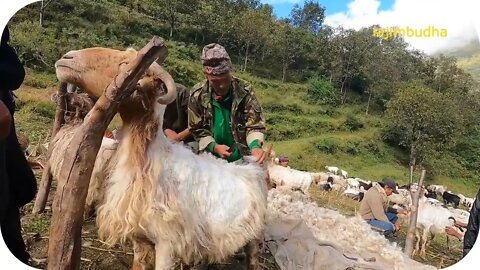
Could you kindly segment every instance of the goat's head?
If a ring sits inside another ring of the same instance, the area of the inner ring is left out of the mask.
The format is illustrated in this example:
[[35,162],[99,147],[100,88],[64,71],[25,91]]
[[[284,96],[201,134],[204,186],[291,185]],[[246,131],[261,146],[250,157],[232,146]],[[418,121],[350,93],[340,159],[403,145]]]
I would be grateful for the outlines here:
[[[88,94],[99,98],[107,88],[110,83],[114,80],[117,74],[127,71],[127,67],[137,56],[137,51],[133,49],[128,49],[123,51],[106,48],[96,47],[79,50],[71,51],[67,53],[55,63],[56,73],[58,78],[61,82],[72,83],[83,89]],[[174,81],[170,75],[158,63],[153,63],[146,71],[140,79],[133,94],[128,98],[124,100],[120,106],[119,110],[126,112],[125,115],[130,115],[141,112],[152,110],[154,103],[167,104],[171,103],[176,97],[176,89]]]

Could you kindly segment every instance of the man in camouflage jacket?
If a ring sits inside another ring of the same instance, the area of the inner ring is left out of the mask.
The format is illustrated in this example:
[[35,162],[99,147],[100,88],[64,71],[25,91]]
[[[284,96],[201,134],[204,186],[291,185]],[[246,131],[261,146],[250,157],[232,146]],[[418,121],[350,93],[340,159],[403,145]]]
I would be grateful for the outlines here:
[[264,141],[265,121],[261,106],[258,101],[250,84],[232,75],[230,58],[225,50],[221,45],[213,43],[204,47],[202,54],[203,71],[207,79],[193,87],[188,104],[188,114],[189,128],[195,140],[199,142],[199,151],[207,151],[230,162],[236,161],[244,155],[252,155],[258,163],[263,163],[267,155],[262,147]]

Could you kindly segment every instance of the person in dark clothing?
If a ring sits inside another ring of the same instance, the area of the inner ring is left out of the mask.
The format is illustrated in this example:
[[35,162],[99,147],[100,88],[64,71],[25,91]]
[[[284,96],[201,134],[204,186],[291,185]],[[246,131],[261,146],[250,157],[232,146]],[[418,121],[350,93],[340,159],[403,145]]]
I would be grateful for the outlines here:
[[175,101],[167,105],[165,111],[164,116],[163,129],[166,136],[171,140],[177,142],[182,142],[191,148],[194,152],[198,152],[198,145],[195,140],[188,127],[188,106],[189,98],[190,94],[188,89],[182,84],[176,83],[177,93],[177,97]]
[[464,257],[469,253],[476,241],[479,234],[480,222],[480,188],[477,194],[476,198],[472,207],[470,211],[470,214],[468,224],[466,228],[466,231],[464,235],[463,250],[463,257]]
[[[463,241],[463,258],[467,255],[473,247],[477,239],[479,233],[480,221],[480,188],[470,212],[468,223],[464,223],[460,221],[455,221],[454,227],[448,226],[446,227],[445,232],[449,235],[453,236],[457,238],[461,241]],[[462,229],[462,228],[467,229],[463,233],[457,229],[455,227]]]
[[6,200],[2,195],[2,204],[5,203],[6,207],[5,211],[1,217],[0,225],[3,238],[7,246],[16,258],[27,264],[30,256],[27,252],[21,233],[20,215],[19,208],[33,200],[37,191],[37,186],[35,177],[19,144],[15,129],[14,114],[15,104],[12,92],[20,87],[25,77],[25,70],[14,49],[8,44],[9,40],[9,31],[7,26],[3,32],[0,47],[0,99],[7,107],[11,116],[10,131],[5,140],[3,145],[4,149],[3,156],[0,160],[4,160],[1,176],[2,186],[8,185],[8,197]]
[[11,119],[11,115],[8,109],[1,99],[0,101],[0,222],[5,217],[9,198],[8,193],[8,184],[6,176],[5,151],[5,141],[10,131]]

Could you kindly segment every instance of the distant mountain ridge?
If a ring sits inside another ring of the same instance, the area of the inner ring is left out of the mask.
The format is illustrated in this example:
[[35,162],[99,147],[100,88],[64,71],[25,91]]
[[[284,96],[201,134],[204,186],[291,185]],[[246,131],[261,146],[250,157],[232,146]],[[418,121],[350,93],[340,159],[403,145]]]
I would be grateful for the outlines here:
[[476,81],[480,82],[480,43],[478,39],[473,39],[471,42],[464,46],[459,48],[438,52],[435,55],[443,54],[449,56],[456,57],[458,60],[458,66],[471,74]]

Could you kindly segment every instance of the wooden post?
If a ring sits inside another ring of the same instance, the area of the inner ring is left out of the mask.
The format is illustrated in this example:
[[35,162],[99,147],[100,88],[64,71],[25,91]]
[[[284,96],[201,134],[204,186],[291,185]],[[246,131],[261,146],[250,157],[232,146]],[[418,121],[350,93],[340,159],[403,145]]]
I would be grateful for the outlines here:
[[411,258],[412,254],[413,248],[413,243],[415,239],[415,233],[418,214],[418,203],[420,195],[423,190],[422,188],[424,179],[426,172],[426,170],[422,170],[420,180],[419,180],[417,192],[413,193],[412,203],[413,205],[411,209],[410,223],[408,229],[407,236],[405,244],[405,249],[404,253]]
[[[53,149],[53,145],[49,143],[46,159],[47,157],[47,163],[43,170],[40,184],[39,188],[34,205],[33,214],[41,213],[44,211],[48,197],[49,192],[51,187],[52,175],[50,171],[50,165],[48,161],[50,159],[51,153]],[[50,139],[53,139],[58,131],[65,122],[64,117],[64,113],[66,109],[66,101],[64,97],[67,90],[67,83],[60,83],[59,88],[57,94],[57,104],[54,124],[52,130],[51,134]]]
[[414,168],[412,164],[410,165],[409,176],[409,188],[413,182],[413,174]]
[[74,135],[71,142],[68,146],[60,173],[62,180],[58,186],[53,205],[53,213],[50,231],[48,254],[48,269],[63,270],[75,270],[80,268],[81,231],[85,201],[96,155],[100,147],[104,131],[114,116],[121,101],[132,94],[138,81],[148,67],[159,57],[163,57],[167,52],[163,39],[155,36],[143,49],[138,52],[137,58],[126,67],[126,72],[118,74],[110,84],[85,118],[79,129]]

